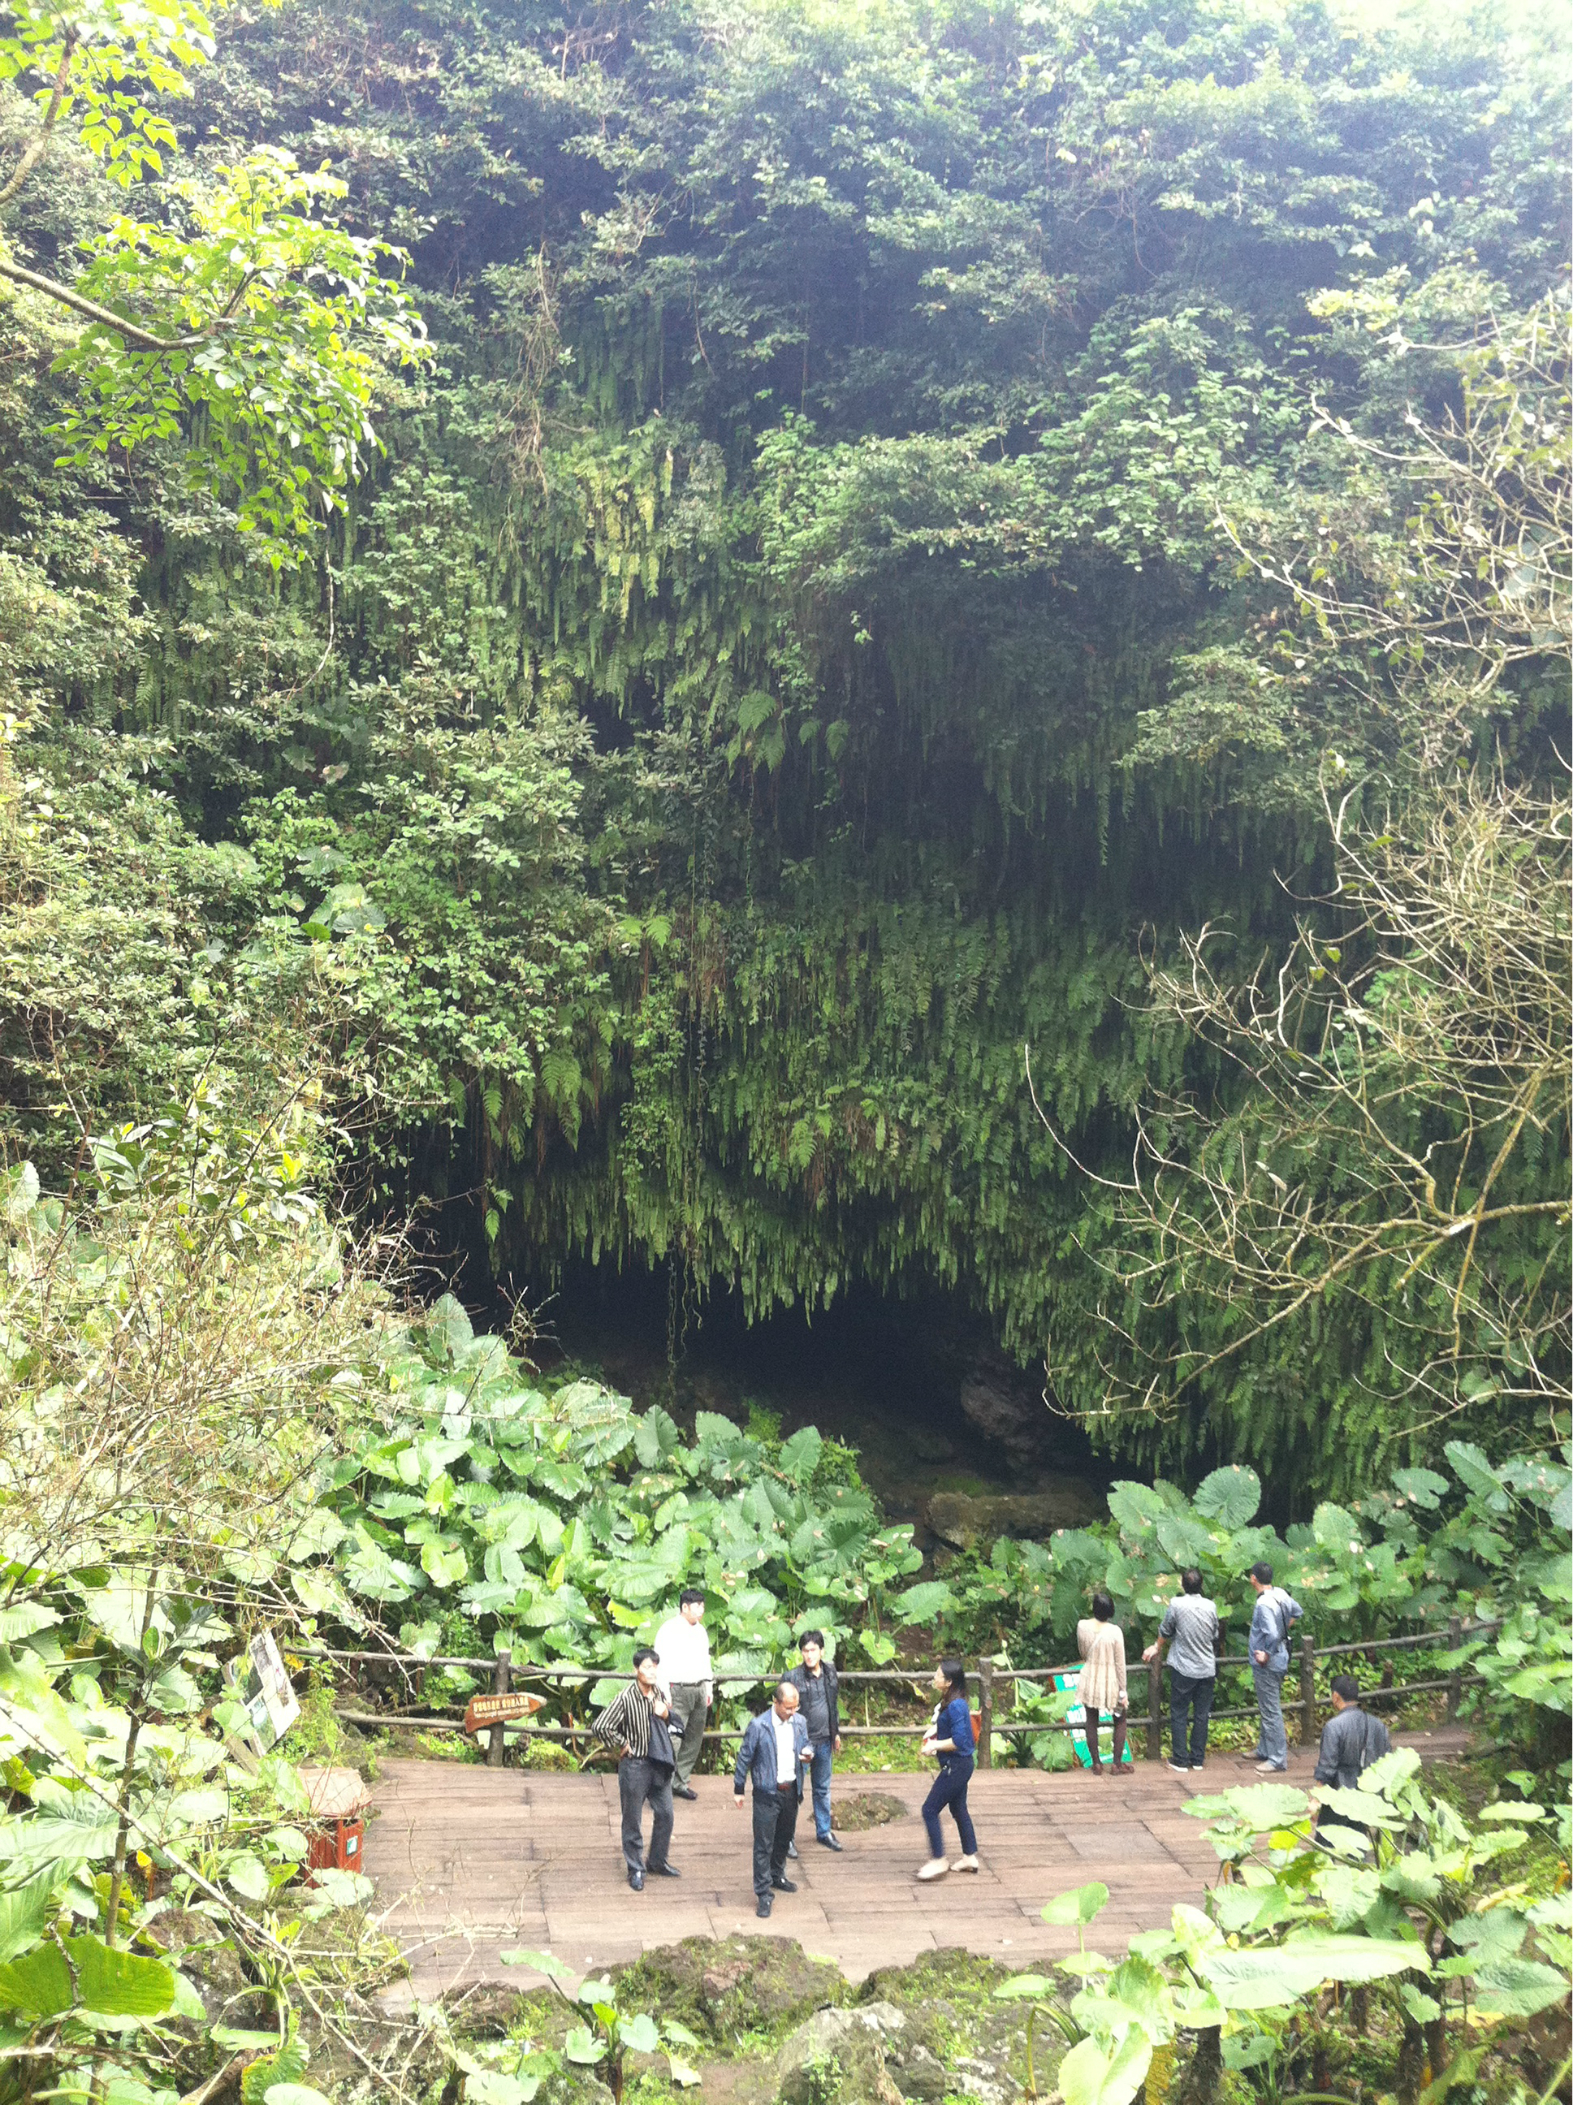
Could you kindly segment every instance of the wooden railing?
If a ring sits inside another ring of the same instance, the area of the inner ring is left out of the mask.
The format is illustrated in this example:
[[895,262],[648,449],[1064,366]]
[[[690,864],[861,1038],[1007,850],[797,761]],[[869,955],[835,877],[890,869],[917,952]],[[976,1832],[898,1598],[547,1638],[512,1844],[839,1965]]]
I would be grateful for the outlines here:
[[[575,1663],[520,1662],[506,1652],[489,1657],[438,1655],[422,1658],[390,1648],[377,1651],[290,1647],[293,1657],[395,1668],[418,1698],[428,1668],[453,1668],[490,1675],[494,1693],[507,1693],[531,1681],[572,1686],[627,1679],[627,1673]],[[1301,1636],[1298,1653],[1298,1698],[1284,1703],[1285,1713],[1298,1713],[1298,1740],[1303,1747],[1316,1741],[1318,1711],[1328,1707],[1316,1694],[1317,1666],[1333,1660],[1420,1648],[1458,1650],[1466,1640],[1499,1626],[1493,1621],[1467,1622],[1454,1616],[1445,1629],[1392,1638],[1360,1640],[1318,1647],[1309,1633]],[[1080,1661],[1060,1667],[1001,1668],[985,1657],[969,1680],[976,1687],[981,1726],[977,1755],[979,1767],[992,1767],[994,1734],[1078,1733],[1080,1723],[1025,1719],[1013,1724],[999,1714],[998,1696],[1006,1684],[1043,1682],[1080,1672]],[[1383,1702],[1419,1693],[1447,1692],[1447,1721],[1457,1719],[1464,1689],[1483,1684],[1483,1678],[1455,1668],[1443,1677],[1385,1686],[1368,1691],[1367,1700]],[[1163,1662],[1130,1662],[1127,1678],[1147,1678],[1145,1757],[1156,1762],[1162,1755]],[[423,1730],[464,1731],[457,1717],[335,1707],[335,1716],[357,1725],[414,1727]],[[893,1687],[926,1701],[920,1675],[894,1668],[837,1670],[841,1685]],[[588,1721],[561,1726],[518,1727],[522,1736],[578,1744],[591,1738]],[[927,1724],[841,1725],[843,1737],[921,1737]],[[710,1677],[716,1686],[758,1687],[771,1680],[771,1671],[718,1671]],[[488,1764],[502,1764],[506,1727],[488,1726]],[[1213,1721],[1256,1716],[1255,1704],[1212,1711]],[[741,1728],[707,1727],[703,1738],[717,1742],[742,1738]],[[1250,1667],[1249,1658],[1219,1658],[1218,1671]]]

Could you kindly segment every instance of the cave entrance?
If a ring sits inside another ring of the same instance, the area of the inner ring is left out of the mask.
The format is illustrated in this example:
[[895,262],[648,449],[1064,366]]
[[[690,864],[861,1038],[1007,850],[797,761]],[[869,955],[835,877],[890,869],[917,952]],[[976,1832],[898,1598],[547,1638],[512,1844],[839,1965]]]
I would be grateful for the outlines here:
[[956,1299],[936,1289],[910,1300],[853,1287],[809,1321],[798,1311],[782,1312],[749,1326],[737,1294],[715,1294],[704,1303],[675,1369],[667,1361],[668,1280],[664,1268],[625,1270],[570,1265],[553,1294],[530,1297],[542,1331],[534,1354],[546,1372],[582,1364],[643,1409],[660,1402],[688,1430],[698,1410],[718,1411],[742,1426],[762,1413],[786,1435],[809,1423],[859,1449],[863,1476],[892,1518],[914,1521],[928,1538],[965,1548],[983,1532],[1039,1534],[1099,1517],[1109,1473],[1084,1435],[1044,1405],[1042,1369],[1022,1369],[1001,1352],[990,1328]]

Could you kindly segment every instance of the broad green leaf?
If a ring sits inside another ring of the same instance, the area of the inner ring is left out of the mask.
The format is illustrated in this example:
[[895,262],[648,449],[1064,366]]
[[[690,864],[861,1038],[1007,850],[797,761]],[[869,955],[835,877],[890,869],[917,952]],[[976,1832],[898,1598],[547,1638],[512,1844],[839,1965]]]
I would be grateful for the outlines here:
[[619,2024],[619,2037],[624,2045],[634,2051],[647,2054],[656,2052],[661,2044],[656,2019],[647,2014],[640,2013],[622,2018]]
[[823,1447],[822,1437],[814,1427],[808,1425],[791,1436],[782,1446],[779,1461],[780,1468],[793,1483],[805,1486],[810,1483],[818,1466]]
[[1041,1918],[1051,1925],[1084,1926],[1092,1922],[1110,1898],[1109,1888],[1100,1881],[1094,1881],[1059,1894],[1041,1909]]
[[1509,2017],[1529,2017],[1556,2006],[1566,2005],[1570,1991],[1567,1973],[1530,1958],[1506,1955],[1491,1959],[1479,1967],[1474,1975],[1476,2007],[1481,2013]]
[[1111,2057],[1093,2038],[1083,2039],[1065,2055],[1056,2080],[1066,2105],[1128,2105],[1145,2081],[1152,2057],[1152,2044],[1143,2031],[1133,2028]]
[[0,1895],[0,1962],[8,1961],[37,1941],[56,1910],[52,1897],[56,1883],[55,1873],[45,1873]]
[[908,1589],[896,1597],[891,1610],[898,1621],[908,1627],[932,1622],[955,1611],[957,1604],[956,1597],[950,1586],[942,1581],[928,1581]]
[[267,1899],[272,1891],[272,1883],[261,1860],[252,1851],[240,1851],[225,1866],[225,1877],[228,1884],[244,1898],[259,1902]]
[[66,1948],[77,1971],[78,1996],[85,2008],[105,2015],[151,2019],[171,2011],[177,1999],[173,1971],[165,1962],[106,1946],[101,1939],[87,1934],[70,1939]]
[[1260,1504],[1261,1492],[1260,1481],[1255,1471],[1243,1465],[1227,1465],[1210,1473],[1197,1489],[1193,1502],[1198,1513],[1231,1532],[1249,1525],[1254,1519]]
[[501,1963],[507,1966],[522,1966],[539,1973],[548,1979],[572,1991],[579,1979],[573,1970],[552,1954],[525,1948],[517,1948],[500,1953]]
[[1214,1949],[1204,1954],[1200,1962],[1210,1986],[1229,2011],[1265,2009],[1289,2004],[1332,1980],[1358,1986],[1408,1971],[1429,1972],[1429,1957],[1419,1944],[1346,1935],[1308,1933],[1267,1949]]
[[0,2008],[17,2010],[32,2018],[47,2018],[69,2010],[73,2001],[71,1974],[64,1955],[57,1945],[50,1943],[0,1966]]
[[1056,1992],[1057,1985],[1051,1978],[1032,1973],[1025,1973],[1010,1978],[996,1987],[993,1992],[995,1998],[1005,2000],[1035,2000]]

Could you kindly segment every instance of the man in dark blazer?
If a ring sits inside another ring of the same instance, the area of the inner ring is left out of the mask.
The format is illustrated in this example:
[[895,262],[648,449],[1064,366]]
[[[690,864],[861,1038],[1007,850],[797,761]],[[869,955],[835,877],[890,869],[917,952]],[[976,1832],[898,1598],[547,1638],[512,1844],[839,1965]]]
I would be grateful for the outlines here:
[[757,1916],[769,1917],[775,1892],[794,1892],[797,1886],[785,1876],[784,1865],[794,1836],[804,1771],[813,1758],[806,1727],[800,1714],[798,1691],[789,1680],[777,1684],[770,1707],[750,1720],[739,1749],[733,1778],[736,1807],[743,1807],[747,1780],[753,1778],[753,1883]]

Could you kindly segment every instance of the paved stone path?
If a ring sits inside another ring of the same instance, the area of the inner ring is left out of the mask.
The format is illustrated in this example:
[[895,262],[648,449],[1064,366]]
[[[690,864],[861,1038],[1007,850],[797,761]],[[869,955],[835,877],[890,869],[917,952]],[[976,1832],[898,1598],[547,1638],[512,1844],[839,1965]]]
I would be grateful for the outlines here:
[[[750,1887],[750,1815],[733,1807],[729,1776],[697,1776],[698,1803],[679,1803],[671,1858],[683,1877],[630,1891],[621,1864],[616,1778],[610,1773],[573,1776],[394,1758],[382,1764],[365,1845],[365,1870],[377,1879],[386,1928],[410,1954],[411,1976],[395,2000],[496,1979],[528,1986],[532,1976],[499,1963],[505,1949],[547,1949],[578,1970],[611,1965],[692,1935],[767,1934],[796,1938],[809,1954],[832,1959],[853,1979],[949,1945],[1022,1964],[1074,1949],[1075,1934],[1043,1925],[1038,1911],[1054,1894],[1098,1878],[1112,1898],[1096,1928],[1098,1948],[1118,1953],[1138,1929],[1166,1925],[1175,1901],[1198,1903],[1218,1864],[1203,1824],[1181,1812],[1194,1783],[1146,1760],[1128,1777],[999,1769],[975,1775],[969,1796],[980,1845],[982,1872],[919,1885],[912,1874],[928,1854],[918,1810],[928,1786],[927,1775],[875,1775],[837,1779],[837,1797],[872,1789],[900,1797],[912,1817],[847,1837],[838,1856],[800,1834],[801,1861],[789,1867],[801,1890],[778,1897],[769,1922],[756,1919]],[[1208,1762],[1207,1789],[1256,1780],[1248,1761],[1225,1754]],[[1454,1728],[1408,1739],[1429,1759],[1460,1753],[1465,1736]],[[1309,1784],[1312,1756],[1296,1752],[1287,1781]]]

